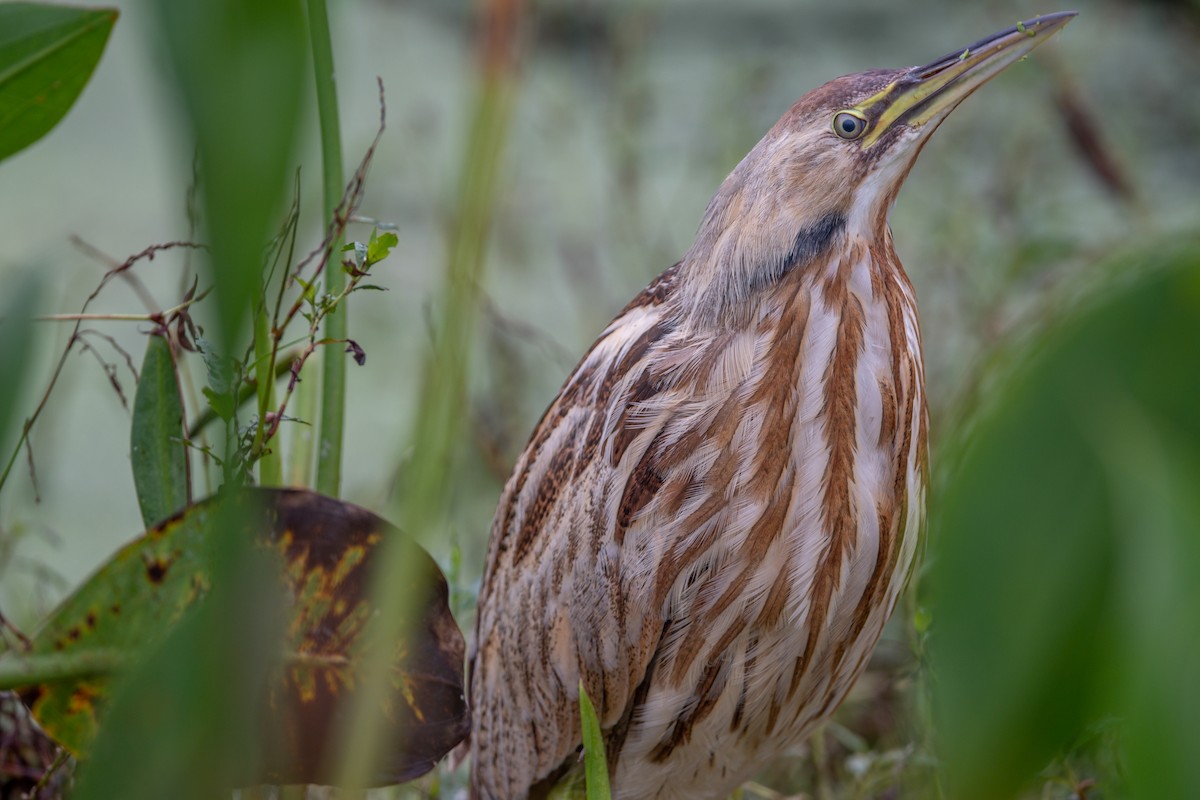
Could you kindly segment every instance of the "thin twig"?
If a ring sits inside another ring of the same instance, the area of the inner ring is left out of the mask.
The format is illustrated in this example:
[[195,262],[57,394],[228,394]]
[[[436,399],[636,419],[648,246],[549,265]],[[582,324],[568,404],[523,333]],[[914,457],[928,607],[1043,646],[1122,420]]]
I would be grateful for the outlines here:
[[108,379],[110,384],[116,393],[124,409],[129,412],[129,405],[124,390],[117,375],[117,366],[105,360],[98,350],[94,347],[82,336],[77,334],[75,338],[81,353],[89,353],[97,360]]
[[130,321],[163,323],[165,319],[173,316],[206,298],[212,290],[209,288],[184,302],[163,311],[142,314],[130,313],[99,313],[51,314],[34,317],[38,321]]
[[[43,412],[63,370],[68,356],[79,337],[82,320],[76,320],[74,329],[54,368],[50,379],[32,415],[25,420],[20,435],[0,476],[0,491],[6,484],[13,466],[22,448],[27,446],[30,432]],[[206,249],[204,245],[186,241],[174,241],[150,246],[126,259],[126,261],[107,271],[91,294],[86,298],[80,310],[81,314],[86,313],[89,306],[114,277],[130,269],[141,260],[152,260],[159,253],[177,248],[192,249]]]
[[[376,134],[347,186],[330,222],[322,243],[302,260],[292,272],[291,279],[298,282],[309,264],[319,257],[307,283],[312,286],[326,268],[332,255],[332,244],[342,238],[346,226],[361,202],[365,187],[366,177],[378,146],[386,127],[386,101],[382,79],[378,79],[380,119]],[[290,369],[292,375],[284,394],[263,435],[260,447],[265,447],[277,431],[280,423],[287,418],[286,410],[300,377],[300,371],[319,345],[350,342],[345,338],[327,338],[318,340],[321,323],[359,284],[366,273],[351,273],[349,281],[342,290],[312,314],[307,335],[307,345],[291,360]],[[273,344],[270,359],[279,367],[278,351],[285,331],[309,301],[303,290],[281,320],[278,315],[279,305],[272,323]],[[267,415],[263,415],[263,423],[267,422]]]
[[35,461],[30,440],[26,436],[25,443],[25,448],[27,460],[27,466],[34,495],[34,500],[37,505],[41,503],[40,483],[38,479]]
[[32,641],[13,623],[0,611],[0,630],[6,631],[16,637],[19,644],[22,649],[27,651],[32,649]]
[[[72,244],[86,255],[90,256],[104,265],[110,270],[120,266],[120,262],[105,253],[96,246],[84,240],[79,236],[74,234],[69,237]],[[158,308],[158,304],[145,285],[135,274],[129,271],[124,271],[120,274],[150,312]]]
[[79,337],[86,335],[98,337],[108,342],[113,349],[122,356],[132,376],[135,383],[140,380],[139,374],[133,361],[131,354],[120,345],[115,338],[96,329],[89,328],[79,330]]

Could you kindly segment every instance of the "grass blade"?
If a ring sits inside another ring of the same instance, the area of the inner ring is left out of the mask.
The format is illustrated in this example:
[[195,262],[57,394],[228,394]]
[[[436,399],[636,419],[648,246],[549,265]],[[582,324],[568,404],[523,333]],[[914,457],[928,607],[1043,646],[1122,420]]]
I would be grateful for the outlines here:
[[[309,36],[312,49],[322,153],[324,210],[326,223],[332,224],[343,190],[342,156],[335,75],[328,17],[325,0],[307,0]],[[328,355],[322,362],[323,371],[316,488],[322,493],[335,497],[340,493],[343,443],[346,375],[346,358]],[[325,271],[326,292],[336,297],[345,287],[346,277],[335,254],[340,253],[340,241],[330,241],[327,246],[334,255]],[[343,303],[325,319],[325,338],[340,340],[348,336],[348,307]]]
[[579,688],[579,698],[584,750],[584,758],[587,793],[587,800],[611,800],[611,790],[603,735],[597,715],[581,680]]

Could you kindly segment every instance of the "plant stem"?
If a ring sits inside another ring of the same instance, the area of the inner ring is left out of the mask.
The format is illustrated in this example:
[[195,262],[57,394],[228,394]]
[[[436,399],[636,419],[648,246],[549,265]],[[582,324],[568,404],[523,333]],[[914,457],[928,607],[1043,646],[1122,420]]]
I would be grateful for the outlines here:
[[[252,449],[255,455],[262,451],[267,427],[267,414],[276,408],[274,370],[270,324],[267,313],[264,287],[264,303],[254,308],[254,323],[255,375],[257,384],[258,418]],[[259,473],[259,486],[282,486],[282,460],[279,450],[279,438],[273,446],[263,453],[257,462]]]
[[[324,210],[327,224],[333,228],[344,185],[337,94],[330,32],[325,0],[307,0],[308,20],[312,50],[322,151]],[[323,360],[323,373],[320,423],[318,428],[317,467],[316,490],[336,498],[340,493],[344,422],[346,359],[330,355]],[[331,240],[328,245],[332,254],[325,272],[327,293],[336,296],[343,291],[346,277],[340,266],[340,241]],[[348,312],[344,304],[325,318],[325,338],[342,339],[347,338]]]
[[[414,451],[406,471],[399,511],[410,536],[429,540],[432,521],[445,514],[452,458],[464,435],[468,363],[501,160],[517,82],[517,28],[524,9],[524,0],[477,0],[481,15],[479,74],[461,167],[455,228],[451,232],[444,288],[433,348],[424,365],[421,396],[413,428]],[[362,663],[355,702],[344,723],[340,763],[335,784],[344,787],[363,787],[379,754],[396,745],[387,741],[378,711],[388,691],[387,657],[392,647],[378,647]],[[372,621],[376,634],[390,641],[404,641],[413,625],[412,565],[399,536],[384,542],[370,590],[380,613]]]
[[[487,58],[476,100],[462,166],[457,203],[457,225],[451,234],[443,297],[433,345],[425,360],[418,407],[413,428],[412,458],[405,472],[400,511],[404,527],[412,536],[428,539],[437,518],[445,511],[453,461],[458,444],[463,440],[463,420],[467,415],[467,388],[471,347],[473,339],[502,153],[512,107],[514,79],[505,66],[496,66]],[[506,6],[507,0],[485,2],[488,6]]]
[[47,683],[88,678],[115,673],[128,664],[128,657],[112,650],[93,650],[84,652],[66,653],[34,653],[6,656],[0,659],[0,690],[8,690]]

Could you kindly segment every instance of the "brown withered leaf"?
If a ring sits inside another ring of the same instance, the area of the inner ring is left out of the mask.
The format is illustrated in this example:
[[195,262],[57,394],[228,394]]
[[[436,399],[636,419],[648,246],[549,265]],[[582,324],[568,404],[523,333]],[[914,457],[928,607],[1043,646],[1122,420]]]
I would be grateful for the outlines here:
[[[275,490],[273,541],[284,560],[288,583],[296,602],[289,637],[289,654],[282,681],[271,691],[271,716],[279,736],[270,741],[266,756],[268,777],[275,783],[328,783],[333,777],[325,772],[336,752],[329,750],[328,734],[338,730],[349,710],[364,640],[363,628],[376,610],[367,597],[371,555],[383,537],[403,534],[365,509],[306,491]],[[396,743],[387,763],[379,765],[373,782],[381,785],[403,782],[423,774],[466,735],[468,727],[463,688],[464,639],[448,608],[448,585],[435,563],[418,545],[404,537],[408,563],[415,565],[410,606],[418,611],[412,622],[413,637],[388,644],[393,648],[392,693],[380,712],[387,718],[387,729]]]
[[[448,608],[448,586],[430,556],[391,525],[362,508],[304,490],[262,489],[247,492],[246,532],[279,555],[291,609],[282,665],[263,709],[263,773],[257,783],[330,783],[337,752],[336,740],[353,703],[365,640],[365,626],[376,610],[369,597],[369,578],[377,547],[385,538],[402,537],[413,583],[407,636],[385,644],[392,649],[392,690],[381,709],[392,745],[373,771],[374,785],[399,783],[422,775],[467,734],[468,725],[463,688],[464,639]],[[21,694],[43,728],[73,754],[86,757],[110,695],[116,671],[158,642],[176,619],[206,595],[210,584],[210,543],[206,540],[213,503],[205,500],[157,526],[123,548],[53,613],[34,638],[29,660],[64,665],[60,678],[26,687]]]

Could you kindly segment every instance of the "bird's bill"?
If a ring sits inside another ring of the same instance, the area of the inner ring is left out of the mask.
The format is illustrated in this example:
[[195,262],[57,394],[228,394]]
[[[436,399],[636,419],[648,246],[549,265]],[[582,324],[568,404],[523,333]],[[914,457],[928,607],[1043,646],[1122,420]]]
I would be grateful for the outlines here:
[[[1040,16],[1016,25],[910,71],[907,75],[861,103],[859,109],[864,112],[871,110],[874,120],[863,141],[863,147],[869,147],[897,123],[919,128],[931,121],[939,120],[965,98],[993,77],[1049,38],[1076,16],[1076,12],[1059,12]],[[876,110],[882,105],[882,113]]]

